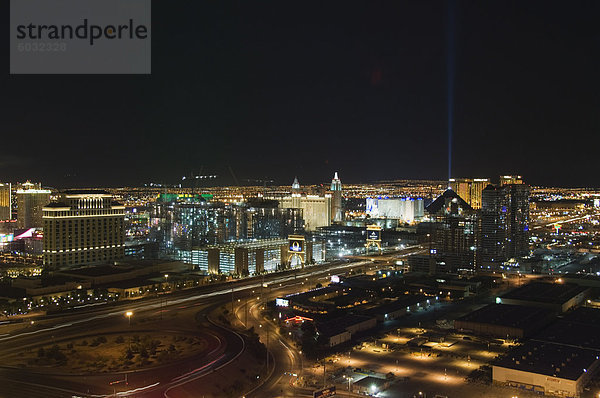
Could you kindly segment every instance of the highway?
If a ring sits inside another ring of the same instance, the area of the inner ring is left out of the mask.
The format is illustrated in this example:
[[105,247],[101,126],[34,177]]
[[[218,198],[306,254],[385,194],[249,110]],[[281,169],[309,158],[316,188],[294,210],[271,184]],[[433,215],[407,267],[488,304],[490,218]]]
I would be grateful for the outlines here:
[[[214,324],[205,316],[215,307],[232,302],[233,298],[256,297],[263,289],[264,299],[275,297],[280,289],[303,290],[306,278],[316,284],[316,278],[321,278],[322,284],[332,274],[345,272],[351,268],[373,265],[372,261],[363,259],[350,262],[342,261],[256,277],[180,291],[166,296],[141,299],[136,301],[120,302],[77,310],[38,318],[33,325],[6,333],[1,330],[5,325],[0,325],[0,355],[5,355],[29,349],[44,344],[48,345],[79,336],[92,334],[102,330],[128,331],[127,319],[124,315],[126,311],[133,311],[132,327],[134,331],[142,327],[142,321],[159,313],[176,313],[181,316],[195,317],[198,325],[193,328],[211,342],[213,349],[210,354],[201,358],[194,358],[162,368],[128,372],[127,382],[111,387],[109,383],[123,379],[125,374],[67,375],[54,375],[51,371],[35,374],[25,370],[0,367],[0,397],[95,397],[123,396],[150,397],[178,397],[178,389],[190,383],[196,382],[205,375],[228,364],[243,351],[244,343],[238,334]],[[298,374],[299,353],[282,338],[275,333],[276,328],[272,322],[269,327],[274,336],[269,343],[269,349],[275,360],[275,369],[267,382],[248,396],[302,396],[304,392],[290,388],[291,377],[283,374],[294,369],[294,373]],[[251,312],[253,322],[261,322],[258,309],[254,308]],[[414,252],[414,247],[399,252],[398,256]],[[268,290],[262,287],[264,282],[269,286]]]

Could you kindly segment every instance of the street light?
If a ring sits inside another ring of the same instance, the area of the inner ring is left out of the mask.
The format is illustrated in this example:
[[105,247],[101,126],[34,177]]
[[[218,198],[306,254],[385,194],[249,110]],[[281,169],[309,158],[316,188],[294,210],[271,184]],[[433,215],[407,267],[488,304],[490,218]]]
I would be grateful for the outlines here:
[[[131,324],[131,317],[133,314],[133,312],[132,311],[128,311],[124,314],[128,317],[129,328],[130,330]],[[129,329],[129,334],[128,345],[130,351],[131,349],[131,332]]]

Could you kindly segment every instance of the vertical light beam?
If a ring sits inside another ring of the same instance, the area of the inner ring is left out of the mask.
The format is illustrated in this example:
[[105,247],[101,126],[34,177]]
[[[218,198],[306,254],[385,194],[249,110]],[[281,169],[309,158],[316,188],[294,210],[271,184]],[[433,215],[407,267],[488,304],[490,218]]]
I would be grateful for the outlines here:
[[452,152],[453,130],[454,95],[455,61],[455,0],[448,0],[447,40],[447,117],[448,139],[448,179],[452,178]]

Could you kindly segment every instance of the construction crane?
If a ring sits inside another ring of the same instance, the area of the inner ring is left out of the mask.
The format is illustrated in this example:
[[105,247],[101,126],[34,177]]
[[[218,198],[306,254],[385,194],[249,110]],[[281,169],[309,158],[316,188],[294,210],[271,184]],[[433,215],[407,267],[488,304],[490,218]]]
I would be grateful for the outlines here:
[[202,174],[204,167],[205,166],[201,166],[200,170],[196,175],[194,172],[190,172],[190,176],[183,176],[181,181],[192,180],[193,182],[191,187],[192,191],[192,196],[193,196],[198,187],[199,182],[203,180],[206,180],[215,179],[219,176],[215,175],[204,175]]
[[262,184],[263,186],[263,197],[267,196],[266,195],[266,190],[268,182],[270,184],[275,182],[274,179],[269,178],[271,177],[264,177],[261,179],[245,179],[243,180],[249,183],[255,183]]

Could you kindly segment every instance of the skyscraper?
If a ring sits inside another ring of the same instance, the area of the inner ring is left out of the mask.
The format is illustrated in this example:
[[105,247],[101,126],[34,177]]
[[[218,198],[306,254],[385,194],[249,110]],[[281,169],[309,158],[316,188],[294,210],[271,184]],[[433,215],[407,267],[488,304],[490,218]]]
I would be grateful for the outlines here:
[[495,267],[512,258],[518,259],[529,254],[529,203],[530,189],[528,185],[523,184],[521,179],[521,183],[507,184],[496,186],[489,185],[483,192],[483,204],[481,212],[481,225],[478,243],[478,256],[480,260],[480,265],[484,267]]
[[70,190],[61,194],[58,202],[51,203],[43,207],[44,235],[44,248],[43,253],[44,265],[51,267],[59,267],[111,262],[124,257],[124,218],[125,208],[122,204],[114,202],[111,194],[105,191],[91,190]]
[[481,209],[482,192],[485,187],[490,184],[490,178],[459,178],[455,179],[453,178],[449,180],[449,187],[474,209]]
[[482,207],[480,215],[480,236],[478,240],[478,248],[479,266],[484,267],[495,267],[500,265],[507,260],[508,222],[509,200],[509,196],[505,187],[500,187],[489,185],[483,190],[482,199]]
[[50,197],[51,191],[42,189],[31,188],[23,183],[24,189],[17,190],[17,224],[18,228],[28,228],[41,227],[43,226],[42,213],[42,208],[50,202]]
[[0,183],[0,221],[8,220],[12,219],[12,188],[10,183]]
[[529,255],[529,219],[530,213],[529,208],[530,186],[522,184],[511,184],[506,186],[508,190],[509,199],[508,236],[507,254],[509,258],[517,258]]
[[429,272],[454,272],[462,270],[475,270],[475,246],[476,212],[470,205],[452,190],[448,189],[425,209],[434,221],[431,225],[432,229],[430,233],[430,258],[436,267]]
[[331,183],[332,199],[332,216],[334,222],[338,222],[343,220],[342,197],[342,185],[337,172],[335,172],[334,176]]

